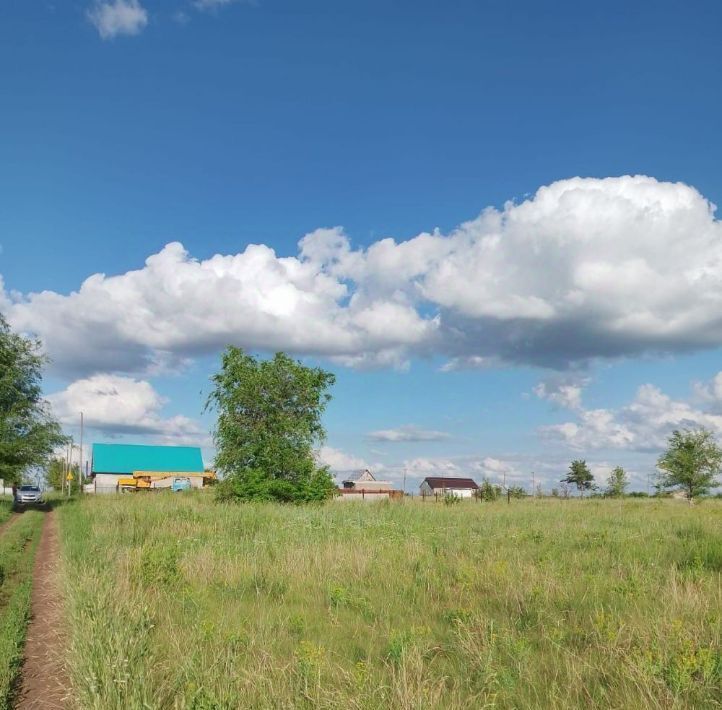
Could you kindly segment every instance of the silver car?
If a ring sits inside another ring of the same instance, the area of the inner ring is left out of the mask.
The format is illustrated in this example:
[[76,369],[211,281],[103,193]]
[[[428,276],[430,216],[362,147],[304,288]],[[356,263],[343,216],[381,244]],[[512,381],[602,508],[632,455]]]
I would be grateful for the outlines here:
[[41,489],[37,486],[31,485],[21,485],[16,492],[15,502],[19,505],[41,505],[43,502]]

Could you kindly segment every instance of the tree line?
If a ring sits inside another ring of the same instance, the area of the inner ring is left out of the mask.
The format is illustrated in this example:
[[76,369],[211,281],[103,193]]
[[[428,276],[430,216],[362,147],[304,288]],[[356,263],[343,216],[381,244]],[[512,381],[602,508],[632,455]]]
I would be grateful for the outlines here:
[[[306,502],[326,500],[336,492],[330,469],[318,461],[316,452],[327,436],[321,418],[331,398],[330,391],[336,376],[318,367],[309,367],[281,352],[269,359],[255,357],[232,345],[222,353],[220,370],[211,378],[212,388],[204,407],[217,415],[213,436],[216,449],[215,465],[222,474],[217,496],[222,499]],[[8,484],[17,484],[33,469],[45,469],[47,482],[55,488],[61,487],[65,461],[52,457],[67,441],[42,394],[42,371],[47,361],[37,340],[13,332],[0,313],[0,477]],[[722,452],[710,431],[701,429],[674,431],[657,463],[660,490],[679,489],[690,501],[715,487],[722,462]],[[593,475],[584,459],[573,460],[562,484],[576,487],[581,496],[596,489]],[[617,467],[610,473],[604,494],[613,497],[624,496],[630,479],[622,467]],[[485,480],[477,493],[482,500],[493,500],[501,496],[501,489]],[[510,487],[506,493],[516,498],[525,495],[522,487]]]
[[[666,451],[657,459],[658,476],[654,487],[661,493],[676,490],[681,491],[689,501],[709,493],[711,489],[719,485],[718,476],[722,467],[722,451],[711,432],[703,428],[676,430],[668,438]],[[563,483],[576,486],[581,496],[596,489],[594,477],[585,460],[578,459],[572,461]],[[603,492],[606,497],[620,497],[624,495],[630,483],[628,475],[622,467],[616,466],[607,478],[607,485]]]

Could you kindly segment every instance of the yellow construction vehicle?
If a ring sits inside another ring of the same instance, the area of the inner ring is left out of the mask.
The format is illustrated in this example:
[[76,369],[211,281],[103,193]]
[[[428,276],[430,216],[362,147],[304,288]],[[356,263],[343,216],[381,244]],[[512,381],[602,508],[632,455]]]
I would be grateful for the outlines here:
[[123,491],[155,490],[168,489],[176,491],[208,486],[216,482],[216,474],[212,471],[197,472],[141,471],[134,471],[132,477],[126,477],[118,479],[118,490]]

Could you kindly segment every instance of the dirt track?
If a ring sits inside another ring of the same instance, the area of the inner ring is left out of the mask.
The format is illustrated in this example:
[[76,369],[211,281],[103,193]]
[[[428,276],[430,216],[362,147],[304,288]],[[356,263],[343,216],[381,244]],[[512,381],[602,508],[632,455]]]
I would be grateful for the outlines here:
[[21,709],[54,709],[67,707],[66,698],[69,686],[63,663],[63,653],[64,645],[62,617],[62,601],[60,596],[58,567],[59,551],[58,528],[56,514],[52,511],[46,514],[34,565],[31,604],[31,618],[28,628],[19,690],[14,707]]

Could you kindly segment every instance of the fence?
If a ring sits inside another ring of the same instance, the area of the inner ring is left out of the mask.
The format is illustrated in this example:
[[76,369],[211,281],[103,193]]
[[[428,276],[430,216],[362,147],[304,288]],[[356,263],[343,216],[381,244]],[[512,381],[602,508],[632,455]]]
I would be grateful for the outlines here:
[[393,500],[403,499],[403,492],[399,490],[359,489],[337,489],[338,495],[335,500],[344,502],[351,501],[378,502],[386,499]]

